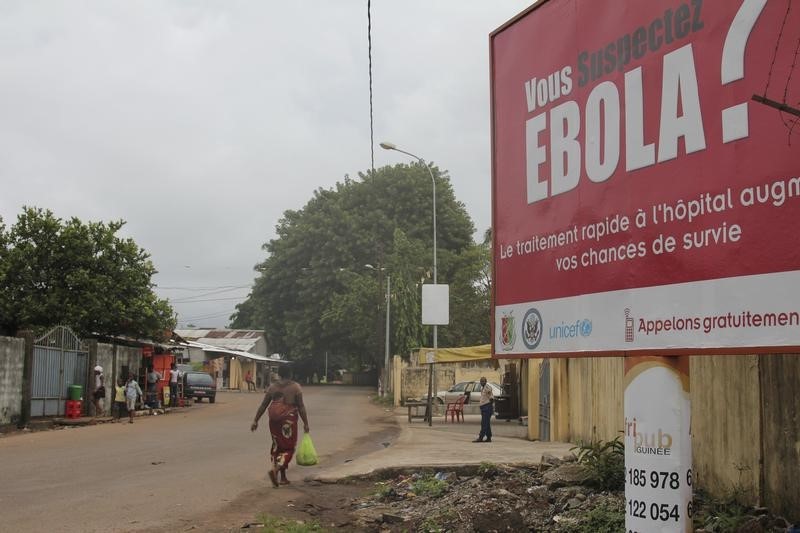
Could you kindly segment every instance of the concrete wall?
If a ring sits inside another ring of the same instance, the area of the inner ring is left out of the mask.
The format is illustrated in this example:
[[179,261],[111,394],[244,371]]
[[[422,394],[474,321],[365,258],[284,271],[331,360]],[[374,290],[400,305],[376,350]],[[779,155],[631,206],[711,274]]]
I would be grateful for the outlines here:
[[[428,365],[418,367],[410,367],[403,369],[402,373],[401,398],[404,400],[408,398],[420,398],[428,395],[429,371]],[[455,381],[455,368],[441,364],[435,365],[436,371],[436,382],[439,391],[450,387]]]
[[[500,384],[505,363],[501,361],[499,367],[494,361],[480,361],[482,362],[458,363],[436,363],[436,376],[435,387],[436,391],[447,390],[455,384],[464,381],[476,381],[485,376],[488,381]],[[396,355],[393,360],[392,379],[395,405],[400,405],[405,398],[419,398],[428,394],[428,365],[413,366]]]
[[454,381],[446,386],[440,383],[440,390],[444,390],[457,383],[464,381],[477,381],[482,377],[486,377],[487,381],[501,384],[502,374],[500,371],[490,367],[476,367],[462,368],[459,364],[453,363],[455,367],[455,374]]
[[117,357],[114,369],[114,378],[121,378],[126,381],[127,377],[124,373],[124,367],[127,366],[128,372],[138,376],[142,360],[142,352],[141,348],[137,348],[124,346],[117,346]]
[[[23,372],[25,343],[23,338],[0,337],[0,425],[16,422],[16,418],[20,416],[22,404]],[[84,391],[84,409],[87,414],[93,414],[93,409],[90,408],[92,391],[94,386],[94,366],[98,364],[104,368],[106,391],[105,407],[108,414],[113,400],[114,384],[125,364],[133,374],[138,374],[141,358],[141,348],[136,348],[98,343],[91,340],[87,342],[89,352],[88,383],[89,390]]]
[[23,368],[24,364],[24,338],[0,337],[0,425],[16,423],[21,413]]
[[392,369],[391,376],[392,384],[391,391],[393,398],[393,402],[394,406],[400,406],[402,402],[402,394],[403,370],[407,365],[403,360],[401,356],[395,355],[392,359]]
[[114,386],[118,378],[127,379],[123,367],[127,367],[127,371],[138,377],[142,359],[142,352],[141,348],[101,343],[89,341],[90,359],[90,376],[87,383],[89,390],[84,392],[84,404],[87,414],[95,414],[91,405],[92,393],[94,386],[94,366],[98,364],[103,367],[105,380],[105,388],[106,392],[104,406],[107,415],[110,415],[115,391]]
[[[744,503],[763,505],[791,520],[800,520],[800,427],[800,355],[724,356],[698,356],[690,358],[690,379],[692,410],[693,463],[698,486],[720,497],[736,493]],[[572,441],[598,439],[608,440],[616,437],[623,428],[623,358],[551,359],[551,440]],[[538,417],[538,362],[532,360],[528,370],[529,394],[529,439],[538,438],[538,425],[533,417]]]

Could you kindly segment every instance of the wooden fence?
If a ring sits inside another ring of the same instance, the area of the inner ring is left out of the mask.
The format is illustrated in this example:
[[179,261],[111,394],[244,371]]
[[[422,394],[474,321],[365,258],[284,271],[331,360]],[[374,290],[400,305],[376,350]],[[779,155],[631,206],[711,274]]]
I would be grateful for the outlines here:
[[[693,462],[698,486],[717,496],[737,494],[741,501],[754,505],[764,505],[792,520],[800,520],[800,378],[800,356],[796,355],[744,356],[699,356],[691,358],[690,372],[692,411]],[[551,359],[551,439],[572,442],[595,439],[609,440],[621,434],[624,422],[623,405],[624,391],[622,358]],[[538,361],[531,360],[529,367],[528,410],[532,417],[538,416]],[[538,439],[538,424],[529,424],[529,438]]]

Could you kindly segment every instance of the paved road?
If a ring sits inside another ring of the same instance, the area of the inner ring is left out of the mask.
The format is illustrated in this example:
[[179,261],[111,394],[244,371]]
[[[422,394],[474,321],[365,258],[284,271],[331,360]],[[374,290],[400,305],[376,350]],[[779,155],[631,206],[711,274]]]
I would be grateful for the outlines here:
[[[267,427],[266,414],[257,433],[250,433],[249,426],[263,395],[252,393],[219,393],[216,404],[203,403],[162,416],[137,418],[135,423],[109,424],[9,436],[0,439],[0,501],[3,531],[60,531],[64,532],[131,531],[191,523],[196,514],[222,509],[239,494],[265,486]],[[323,466],[309,468],[291,467],[289,478],[321,474],[327,465],[341,464],[349,454],[378,449],[391,431],[392,417],[369,401],[369,388],[309,387],[305,390],[311,429]]]

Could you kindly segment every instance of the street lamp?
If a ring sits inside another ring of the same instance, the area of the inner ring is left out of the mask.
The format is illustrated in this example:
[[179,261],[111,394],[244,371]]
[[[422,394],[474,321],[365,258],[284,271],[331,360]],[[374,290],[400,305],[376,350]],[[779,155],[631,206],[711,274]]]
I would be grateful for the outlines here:
[[[390,301],[391,279],[390,275],[387,273],[386,290],[386,306],[385,329],[385,349],[384,372],[383,386],[381,392],[381,396],[386,396],[387,384],[389,377],[389,370],[388,370],[390,350]],[[364,264],[365,268],[380,271],[384,270],[384,268],[377,268],[370,264]]]
[[[437,249],[436,208],[436,185],[433,173],[429,165],[420,157],[414,154],[398,148],[395,144],[388,142],[381,142],[380,145],[382,149],[396,151],[409,156],[415,159],[428,170],[431,178],[432,184],[433,238],[433,281],[434,285],[438,285],[437,270]],[[427,409],[429,426],[432,426],[432,401],[433,389],[434,363],[431,363],[431,374],[429,378],[428,404],[426,408]],[[434,361],[437,353],[438,345],[438,334],[437,325],[433,323],[433,339]]]

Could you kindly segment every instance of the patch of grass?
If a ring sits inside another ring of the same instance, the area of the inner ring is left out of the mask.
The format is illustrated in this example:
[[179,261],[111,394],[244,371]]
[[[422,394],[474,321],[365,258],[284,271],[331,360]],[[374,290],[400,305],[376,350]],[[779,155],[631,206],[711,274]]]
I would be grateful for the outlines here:
[[723,532],[736,531],[747,519],[752,518],[747,513],[747,509],[739,504],[735,502],[731,504],[720,503],[712,509],[709,509],[708,513],[702,521],[701,527],[709,532]]
[[425,496],[438,497],[444,494],[448,489],[448,483],[444,481],[436,479],[431,476],[426,476],[413,482],[411,486],[411,491],[418,496]]
[[624,452],[624,445],[619,436],[610,441],[597,440],[588,442],[578,441],[577,446],[570,449],[575,452],[578,463],[586,468],[590,477],[590,484],[601,490],[607,490],[611,491],[624,489],[625,479]]
[[734,531],[751,517],[748,513],[748,507],[737,501],[737,495],[733,493],[723,499],[712,499],[700,491],[696,491],[693,500],[695,511],[693,521],[695,529],[704,529],[710,532],[721,532]]
[[496,464],[489,462],[481,462],[477,470],[478,475],[484,478],[492,478],[496,476],[499,472],[499,468]]
[[260,515],[259,520],[265,525],[259,530],[263,533],[328,533],[329,530],[320,525],[317,521],[304,522],[300,521],[287,519],[266,515]]
[[743,473],[752,469],[749,465],[733,463],[734,468],[738,471],[738,478],[723,498],[710,498],[701,491],[695,491],[694,500],[694,516],[693,523],[697,529],[702,528],[710,532],[723,532],[736,530],[752,517],[748,512],[750,507],[743,503],[751,498],[753,490],[743,482]]
[[576,525],[575,533],[617,533],[625,530],[625,517],[624,508],[621,503],[619,505],[613,502],[606,501],[595,507],[585,514]]
[[448,527],[448,523],[457,519],[457,513],[452,509],[444,509],[425,518],[419,525],[418,531],[425,533],[443,533],[450,530]]
[[376,484],[377,489],[373,495],[381,500],[385,500],[391,497],[395,492],[393,487],[388,483],[384,482],[380,482]]

